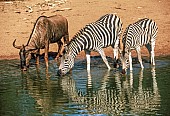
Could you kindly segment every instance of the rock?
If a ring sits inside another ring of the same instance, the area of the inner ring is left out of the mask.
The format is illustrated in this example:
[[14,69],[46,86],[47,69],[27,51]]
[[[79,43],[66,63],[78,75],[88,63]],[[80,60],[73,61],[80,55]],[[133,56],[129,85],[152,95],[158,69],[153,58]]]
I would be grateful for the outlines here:
[[32,7],[30,6],[25,6],[29,9],[26,10],[26,12],[32,13],[33,11]]

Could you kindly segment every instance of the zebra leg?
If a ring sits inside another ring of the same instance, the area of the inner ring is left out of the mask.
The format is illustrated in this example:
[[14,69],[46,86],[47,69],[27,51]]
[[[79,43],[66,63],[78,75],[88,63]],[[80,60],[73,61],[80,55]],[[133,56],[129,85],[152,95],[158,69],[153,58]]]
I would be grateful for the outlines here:
[[136,50],[138,55],[138,59],[140,63],[141,67],[141,68],[145,68],[144,67],[142,63],[142,61],[140,48],[139,46]]
[[152,61],[151,50],[151,46],[152,45],[148,44],[146,45],[145,45],[148,51],[150,56],[150,60],[149,63],[153,62]]
[[130,71],[132,71],[133,70],[132,65],[132,61],[131,52],[129,52],[129,59]]
[[154,41],[151,45],[151,63],[154,67],[155,66],[155,62],[154,55],[155,57],[154,51],[155,43]]
[[150,63],[153,65],[155,65],[154,55],[154,51],[155,43],[151,43],[153,44],[147,44],[146,47],[150,55]]
[[117,69],[118,59],[118,48],[114,48],[116,49],[113,49],[114,53],[114,64],[113,64],[115,69],[116,67]]
[[119,39],[118,39],[115,44],[113,51],[114,55],[114,68],[117,68],[118,60],[118,54],[119,46],[118,48],[119,44]]
[[69,34],[68,34],[63,37],[64,41],[64,44],[68,44],[69,42]]
[[102,49],[98,51],[102,58],[108,68],[109,71],[111,68],[109,65],[109,64],[107,60],[104,52],[103,49]]
[[87,62],[87,70],[89,74],[90,71],[90,51],[86,50],[85,51]]

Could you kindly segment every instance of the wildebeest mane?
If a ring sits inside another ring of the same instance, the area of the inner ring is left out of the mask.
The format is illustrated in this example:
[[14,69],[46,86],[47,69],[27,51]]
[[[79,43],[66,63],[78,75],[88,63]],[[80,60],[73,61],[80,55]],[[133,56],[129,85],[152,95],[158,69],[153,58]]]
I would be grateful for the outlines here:
[[47,16],[42,16],[38,17],[38,18],[34,24],[33,28],[28,41],[26,45],[26,47],[29,43],[34,33],[34,30],[36,33],[37,29],[36,27],[38,23],[38,22],[40,19],[41,18],[47,18]]

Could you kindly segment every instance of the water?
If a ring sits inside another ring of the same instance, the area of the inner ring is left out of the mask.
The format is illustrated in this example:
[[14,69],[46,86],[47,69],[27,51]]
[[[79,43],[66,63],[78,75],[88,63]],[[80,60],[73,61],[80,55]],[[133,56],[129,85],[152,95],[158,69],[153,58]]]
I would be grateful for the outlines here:
[[[139,64],[134,64],[133,67],[134,68],[133,73],[129,73],[125,76],[120,74],[120,69],[112,69],[111,71],[107,71],[106,67],[100,57],[96,57],[92,58],[91,65],[91,73],[92,74],[88,75],[86,69],[86,60],[76,60],[75,66],[71,72],[67,75],[63,77],[57,77],[57,71],[58,67],[56,62],[54,60],[50,60],[49,65],[50,65],[48,73],[45,69],[45,65],[42,60],[39,68],[32,64],[30,68],[27,72],[22,73],[19,68],[19,60],[0,60],[0,115],[5,116],[40,116],[42,115],[47,116],[70,115],[68,116],[77,115],[99,115],[104,116],[109,114],[114,115],[169,115],[170,113],[169,106],[170,108],[170,58],[156,58],[156,67],[151,67],[148,63],[144,63],[145,69],[141,71]],[[112,60],[108,57],[110,65],[112,65]]]

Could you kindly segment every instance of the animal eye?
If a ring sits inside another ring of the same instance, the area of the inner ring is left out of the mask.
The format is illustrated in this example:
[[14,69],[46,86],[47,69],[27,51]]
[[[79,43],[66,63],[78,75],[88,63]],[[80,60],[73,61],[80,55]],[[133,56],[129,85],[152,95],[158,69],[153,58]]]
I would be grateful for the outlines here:
[[68,57],[67,56],[65,60],[68,61]]

